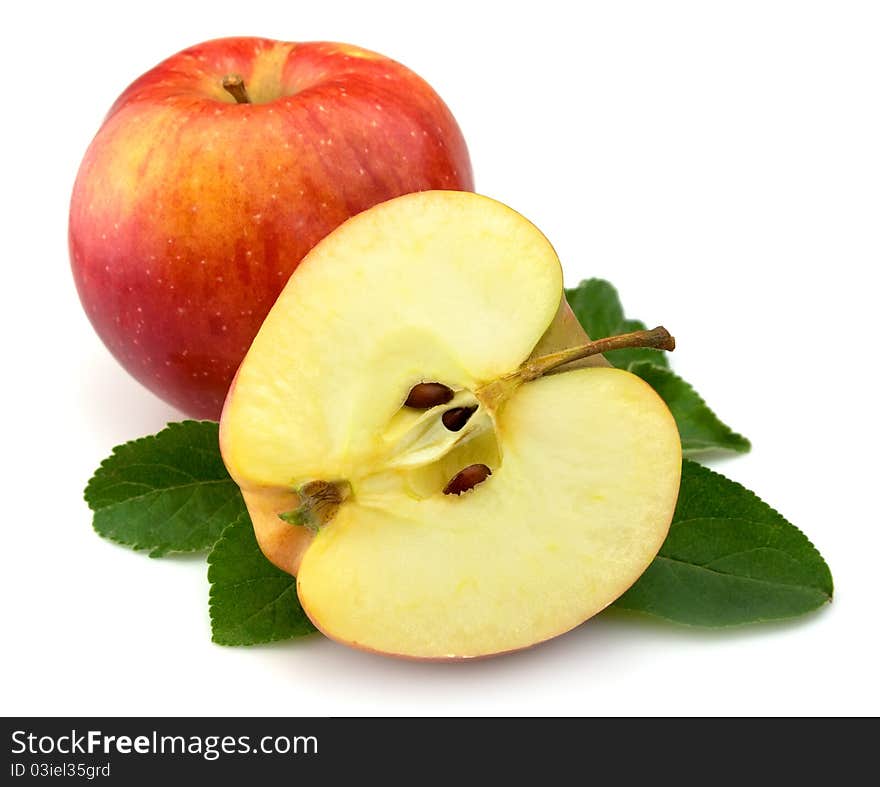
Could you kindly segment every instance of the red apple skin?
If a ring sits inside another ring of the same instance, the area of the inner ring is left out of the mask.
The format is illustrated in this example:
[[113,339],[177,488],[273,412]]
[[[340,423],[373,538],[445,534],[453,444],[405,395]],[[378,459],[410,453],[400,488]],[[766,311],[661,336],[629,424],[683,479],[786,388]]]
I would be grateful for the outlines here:
[[[276,297],[309,249],[347,218],[378,203],[409,192],[432,189],[473,190],[473,176],[464,137],[448,108],[425,81],[395,61],[350,45],[323,42],[291,43],[255,38],[229,38],[206,42],[172,56],[135,81],[116,101],[86,153],[75,182],[70,208],[69,245],[73,274],[84,309],[100,337],[123,366],[150,390],[192,417],[217,419],[233,376]],[[222,85],[224,75],[240,74],[252,103],[237,103]],[[339,281],[339,287],[357,286],[356,282]]]

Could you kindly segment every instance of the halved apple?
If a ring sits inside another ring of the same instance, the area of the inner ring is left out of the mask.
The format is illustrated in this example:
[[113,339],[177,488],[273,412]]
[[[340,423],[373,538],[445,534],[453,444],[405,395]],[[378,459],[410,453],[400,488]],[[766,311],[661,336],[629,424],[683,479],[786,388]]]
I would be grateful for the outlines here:
[[[377,206],[349,220],[314,248],[289,282],[261,328],[229,392],[221,422],[221,447],[227,467],[243,491],[262,550],[277,565],[296,576],[300,603],[318,628],[334,639],[364,649],[419,658],[475,657],[519,649],[561,634],[605,608],[637,579],[655,556],[666,535],[678,492],[681,452],[676,424],[661,398],[637,376],[601,365],[602,342],[589,344],[564,302],[559,261],[547,239],[528,220],[496,201],[469,193],[435,191],[408,195]],[[671,337],[660,329],[611,341],[671,348]]]

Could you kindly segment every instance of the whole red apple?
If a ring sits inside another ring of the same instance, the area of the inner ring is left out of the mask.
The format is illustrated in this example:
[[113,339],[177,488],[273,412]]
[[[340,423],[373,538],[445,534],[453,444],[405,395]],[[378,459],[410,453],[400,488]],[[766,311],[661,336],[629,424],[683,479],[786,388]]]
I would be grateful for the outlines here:
[[[408,192],[432,189],[473,190],[472,172],[466,145],[452,114],[428,84],[407,68],[379,54],[339,43],[290,43],[258,38],[228,38],[197,45],[167,59],[134,82],[116,101],[85,155],[73,189],[69,228],[71,263],[80,298],[98,334],[124,367],[155,393],[193,417],[218,418],[230,382],[270,307],[306,252],[345,219],[373,205]],[[321,314],[302,315],[320,332]],[[338,287],[358,287],[357,281],[339,281]]]

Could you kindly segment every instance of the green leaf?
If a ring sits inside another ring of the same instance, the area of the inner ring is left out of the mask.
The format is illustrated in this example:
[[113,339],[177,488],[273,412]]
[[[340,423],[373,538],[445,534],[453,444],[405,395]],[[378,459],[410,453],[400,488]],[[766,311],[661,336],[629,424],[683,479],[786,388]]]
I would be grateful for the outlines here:
[[668,368],[661,367],[649,362],[641,361],[632,364],[628,369],[651,385],[666,403],[675,418],[681,436],[682,448],[685,452],[696,452],[710,450],[728,450],[736,452],[748,452],[751,446],[747,438],[735,432],[718,418],[692,386]]
[[[566,298],[578,320],[591,339],[598,339],[638,330],[646,329],[644,322],[626,318],[616,289],[608,281],[596,278],[581,281],[577,287],[565,290]],[[637,348],[612,351],[604,354],[608,361],[618,368],[628,369],[631,364],[640,361],[648,361],[665,368],[669,362],[664,352],[647,348],[641,349]]]
[[238,488],[225,469],[219,450],[218,423],[206,421],[185,421],[171,424],[156,435],[142,438],[117,447],[96,472],[85,489],[85,499],[94,513],[93,526],[100,535],[138,550],[147,549],[153,558],[171,552],[193,552],[210,548],[227,525],[236,520],[246,508]]
[[228,526],[208,556],[208,577],[210,584],[210,610],[213,642],[223,645],[250,645],[294,638],[313,633],[315,629],[299,605],[295,578],[277,568],[265,558],[255,538],[250,518],[245,512],[235,522]]
[[[718,418],[692,386],[670,370],[667,356],[664,352],[648,349],[628,349],[605,353],[606,358],[617,367],[630,371],[648,382],[664,400],[675,418],[681,437],[683,451],[698,452],[710,450],[726,450],[747,453],[751,447],[749,440],[735,432]],[[625,318],[617,291],[608,281],[594,278],[581,282],[576,288],[566,289],[566,297],[576,317],[593,340],[646,328],[645,324],[639,321]]]
[[745,487],[695,463],[684,460],[680,493],[670,532],[657,557],[634,585],[614,605],[695,626],[720,627],[788,618],[810,612],[831,600],[834,585],[827,565],[805,535]]

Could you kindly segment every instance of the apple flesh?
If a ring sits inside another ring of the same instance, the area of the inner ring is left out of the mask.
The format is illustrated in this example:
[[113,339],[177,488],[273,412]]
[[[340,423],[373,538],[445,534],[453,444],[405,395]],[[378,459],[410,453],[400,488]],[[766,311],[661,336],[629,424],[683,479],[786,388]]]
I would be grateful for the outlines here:
[[105,344],[130,373],[164,399],[193,417],[218,418],[230,381],[269,309],[304,255],[323,237],[352,215],[395,196],[428,189],[473,189],[473,176],[465,143],[451,112],[426,82],[397,62],[358,47],[332,43],[291,43],[255,38],[231,38],[207,42],[174,55],[135,81],[116,101],[86,153],[74,186],[70,209],[69,244],[73,274],[85,311]]
[[[259,487],[255,492],[244,486],[241,490],[249,511],[257,540],[263,553],[274,565],[292,575],[296,575],[303,555],[313,536],[307,529],[292,527],[280,518],[281,514],[296,508],[300,503],[300,498],[293,489]],[[533,350],[530,359],[568,348],[582,345],[590,340],[563,296],[555,317]],[[610,363],[602,355],[598,354],[571,363],[565,368],[611,367]]]
[[[315,247],[282,293],[255,340],[228,395],[221,422],[221,449],[228,469],[243,491],[263,551],[296,577],[300,604],[318,628],[337,641],[382,653],[429,659],[478,657],[519,649],[561,634],[605,608],[640,576],[665,539],[677,497],[682,452],[675,423],[664,403],[648,385],[631,373],[599,365],[574,367],[604,342],[558,351],[573,330],[563,298],[560,264],[550,244],[532,224],[506,206],[473,194],[437,191],[400,197],[352,218]],[[442,384],[454,393],[435,406],[411,392],[425,382]],[[443,417],[452,410],[471,413],[451,430]],[[659,329],[645,333],[653,341],[667,333]]]

